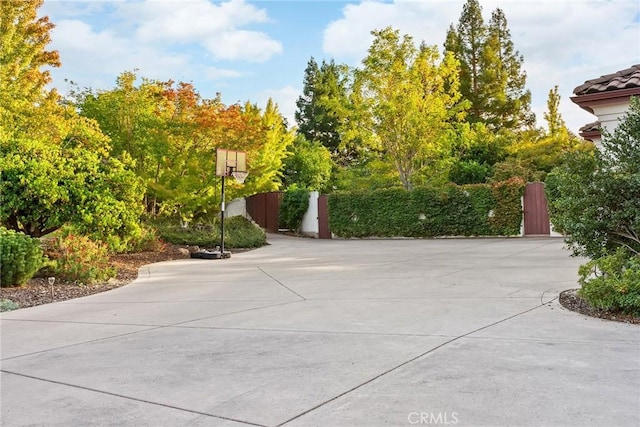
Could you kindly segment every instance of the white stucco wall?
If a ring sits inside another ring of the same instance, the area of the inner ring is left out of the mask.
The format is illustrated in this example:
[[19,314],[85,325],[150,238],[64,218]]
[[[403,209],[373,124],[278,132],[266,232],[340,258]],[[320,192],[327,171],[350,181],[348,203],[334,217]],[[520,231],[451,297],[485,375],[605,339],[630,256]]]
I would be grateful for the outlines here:
[[226,205],[225,214],[225,218],[236,216],[242,216],[247,217],[246,202],[246,198],[239,198],[233,200]]
[[[629,109],[630,104],[628,98],[619,98],[608,101],[601,101],[590,105],[593,111],[593,113],[598,119],[601,125],[601,129],[605,130],[609,133],[613,133],[615,129],[618,125],[621,119]],[[602,138],[593,138],[593,142],[599,147],[601,146]]]
[[303,218],[301,229],[301,233],[311,235],[317,237],[319,232],[318,213],[318,202],[319,192],[315,191],[311,191],[309,197],[309,207]]

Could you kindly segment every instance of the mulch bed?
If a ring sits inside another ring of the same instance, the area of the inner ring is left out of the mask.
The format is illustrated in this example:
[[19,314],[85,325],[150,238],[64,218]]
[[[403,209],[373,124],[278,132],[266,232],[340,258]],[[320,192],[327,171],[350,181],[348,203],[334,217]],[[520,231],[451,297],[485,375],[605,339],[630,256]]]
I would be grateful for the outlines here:
[[567,309],[585,315],[602,319],[626,323],[633,324],[640,324],[640,317],[607,311],[596,308],[590,305],[577,294],[577,289],[571,289],[562,292],[559,297],[559,301],[562,306]]
[[75,283],[56,280],[53,286],[49,285],[46,278],[33,278],[21,287],[14,287],[0,288],[0,299],[8,299],[14,302],[21,308],[29,307],[86,296],[110,290],[128,284],[137,278],[139,267],[149,264],[163,261],[188,258],[188,250],[185,254],[184,247],[175,245],[167,245],[164,249],[158,252],[144,252],[132,254],[121,254],[111,257],[112,264],[117,270],[117,276],[106,282],[100,282],[89,285],[79,285]]

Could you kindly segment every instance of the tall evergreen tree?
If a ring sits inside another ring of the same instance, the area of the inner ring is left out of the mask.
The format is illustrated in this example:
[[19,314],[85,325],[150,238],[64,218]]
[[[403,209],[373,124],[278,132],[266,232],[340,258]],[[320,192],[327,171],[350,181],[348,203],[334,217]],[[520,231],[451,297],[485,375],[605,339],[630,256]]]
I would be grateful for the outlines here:
[[340,106],[346,102],[345,75],[342,67],[336,64],[333,60],[329,62],[323,61],[320,67],[312,57],[305,71],[303,93],[296,102],[298,108],[295,114],[295,118],[298,125],[298,134],[304,135],[307,140],[320,143],[330,151],[337,161],[341,156],[341,134],[339,130],[341,121]]
[[526,72],[522,69],[523,57],[514,47],[504,12],[498,7],[492,14],[488,29],[488,38],[485,49],[485,56],[490,52],[494,52],[493,61],[487,61],[483,64],[487,67],[487,74],[493,71],[495,77],[493,90],[489,91],[493,95],[488,104],[490,110],[487,119],[488,125],[496,127],[505,127],[511,129],[533,126],[535,122],[535,115],[530,111],[531,93],[526,88]]
[[522,69],[523,57],[514,47],[503,11],[499,8],[494,11],[488,25],[484,24],[481,7],[478,0],[468,0],[464,6],[456,30],[452,24],[447,33],[445,44],[445,52],[452,52],[460,62],[460,89],[464,99],[471,104],[467,118],[470,123],[484,122],[490,129],[517,129],[532,126],[536,119],[530,109],[531,93],[525,89],[526,74]]
[[460,61],[460,91],[464,100],[470,101],[471,107],[468,113],[467,120],[472,123],[483,121],[483,113],[486,109],[485,105],[487,97],[483,93],[484,88],[482,74],[485,69],[483,52],[487,36],[487,30],[482,15],[482,8],[477,0],[468,0],[464,6],[458,23],[457,30],[451,25],[447,34],[445,45],[445,52],[451,52]]

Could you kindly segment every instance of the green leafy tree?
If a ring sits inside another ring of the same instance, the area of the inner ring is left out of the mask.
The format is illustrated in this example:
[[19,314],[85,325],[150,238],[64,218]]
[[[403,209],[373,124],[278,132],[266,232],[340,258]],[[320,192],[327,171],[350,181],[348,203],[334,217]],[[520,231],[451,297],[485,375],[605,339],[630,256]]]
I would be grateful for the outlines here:
[[548,195],[552,220],[555,226],[570,236],[566,239],[576,255],[583,255],[596,259],[615,252],[618,247],[637,257],[640,252],[640,100],[632,97],[630,109],[612,135],[604,134],[602,150],[596,152],[595,156],[580,152],[572,154],[564,165],[555,169],[547,178]]
[[436,47],[422,45],[417,49],[412,38],[389,27],[380,31],[373,31],[374,40],[363,63],[362,69],[356,71],[355,88],[359,96],[357,108],[364,112],[366,119],[361,122],[361,127],[367,127],[373,137],[374,147],[384,152],[386,157],[395,167],[404,188],[411,189],[414,185],[412,178],[417,170],[431,168],[434,162],[446,155],[450,151],[442,146],[443,136],[448,128],[451,108],[460,99],[457,90],[457,61],[449,54],[439,63]]
[[287,129],[286,122],[280,113],[276,104],[270,98],[260,118],[261,122],[260,144],[257,148],[249,153],[250,174],[243,190],[248,194],[274,191],[280,188],[282,177],[282,171],[289,148],[293,143],[295,136],[294,132]]
[[94,121],[79,117],[72,107],[64,105],[56,92],[45,88],[50,76],[41,67],[59,65],[57,52],[45,51],[52,25],[47,18],[37,18],[37,10],[42,1],[8,1],[0,3],[2,14],[2,41],[0,59],[0,146],[2,154],[0,158],[0,192],[2,199],[0,206],[0,222],[9,228],[38,238],[69,223],[94,238],[108,241],[114,249],[121,249],[140,232],[138,220],[141,209],[140,201],[144,186],[128,168],[130,163],[127,157],[120,159],[109,155],[109,140],[102,133]]
[[516,139],[508,148],[509,154],[514,159],[509,161],[529,166],[529,179],[542,180],[553,168],[562,164],[564,157],[567,153],[577,151],[590,151],[594,148],[591,143],[586,142],[569,131],[559,111],[559,104],[561,99],[557,86],[548,93],[547,110],[544,114],[548,127],[547,131],[539,130],[533,130],[526,132],[519,132]]
[[331,155],[327,148],[317,142],[309,141],[301,135],[298,135],[292,145],[290,154],[286,159],[284,165],[284,175],[283,180],[286,187],[294,185],[316,191],[326,191],[330,180],[333,166]]

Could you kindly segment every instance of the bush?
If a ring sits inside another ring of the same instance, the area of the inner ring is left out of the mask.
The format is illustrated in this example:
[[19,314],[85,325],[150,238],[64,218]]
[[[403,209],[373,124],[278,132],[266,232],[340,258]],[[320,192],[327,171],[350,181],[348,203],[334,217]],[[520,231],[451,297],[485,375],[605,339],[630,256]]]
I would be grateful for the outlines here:
[[598,308],[627,314],[640,315],[640,256],[630,256],[624,249],[620,248],[612,255],[608,255],[591,261],[579,268],[581,289],[578,294],[591,305]]
[[41,248],[39,239],[32,238],[22,233],[0,227],[0,286],[12,286],[21,285],[27,282],[38,270],[42,265],[44,261],[43,252]]
[[149,225],[142,224],[140,236],[130,241],[129,248],[129,252],[133,253],[144,252],[159,252],[163,250],[166,245],[159,236],[159,234],[157,230]]
[[298,231],[302,223],[304,215],[308,209],[309,205],[309,190],[293,185],[286,190],[283,196],[282,202],[279,209],[279,222],[281,227],[296,231]]
[[329,196],[329,221],[332,232],[341,237],[366,237],[370,236],[387,237],[399,236],[414,237],[489,235],[513,235],[519,233],[522,215],[521,206],[521,197],[524,186],[524,181],[517,179],[491,185],[483,184],[460,186],[452,184],[442,188],[419,187],[411,191],[400,189],[387,189],[368,192],[344,192],[334,193]]
[[115,276],[116,270],[111,266],[109,256],[109,247],[105,244],[93,241],[85,236],[70,234],[52,238],[46,241],[46,255],[54,261],[48,273],[64,280],[87,284],[108,279]]
[[[193,224],[191,227],[186,228],[182,227],[175,222],[171,223],[164,222],[155,224],[159,235],[165,241],[174,244],[183,245],[200,246],[206,248],[211,248],[220,245],[220,226],[219,219],[208,223]],[[230,217],[225,219],[225,249],[234,248],[255,248],[260,247],[266,244],[266,234],[261,228],[255,225],[245,218],[240,216]]]
[[462,160],[455,163],[449,172],[449,180],[459,185],[481,183],[485,182],[490,175],[491,177],[492,170],[491,166],[484,163],[482,164],[474,160],[470,160],[462,161]]

